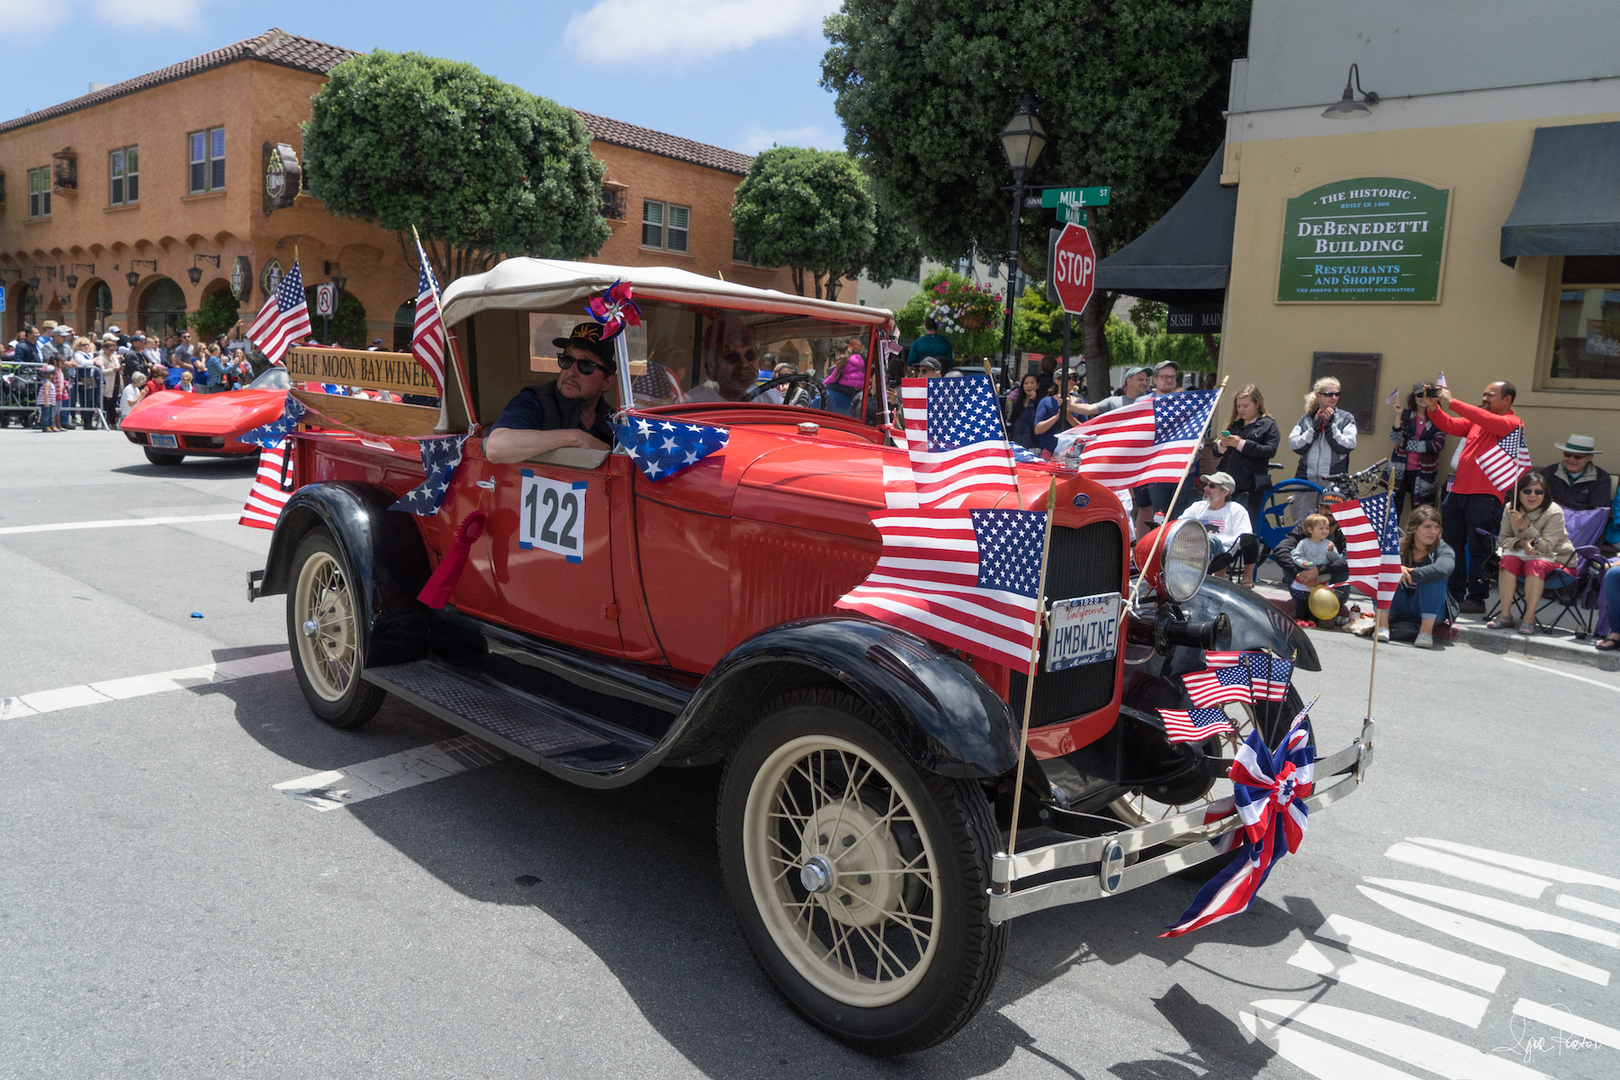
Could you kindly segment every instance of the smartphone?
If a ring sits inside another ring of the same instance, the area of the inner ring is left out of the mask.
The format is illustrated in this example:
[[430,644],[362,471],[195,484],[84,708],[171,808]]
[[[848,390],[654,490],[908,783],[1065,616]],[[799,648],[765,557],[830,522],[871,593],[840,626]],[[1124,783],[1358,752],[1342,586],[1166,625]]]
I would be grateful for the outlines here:
[[1228,437],[1232,434],[1230,430],[1222,430],[1220,433],[1221,437]]

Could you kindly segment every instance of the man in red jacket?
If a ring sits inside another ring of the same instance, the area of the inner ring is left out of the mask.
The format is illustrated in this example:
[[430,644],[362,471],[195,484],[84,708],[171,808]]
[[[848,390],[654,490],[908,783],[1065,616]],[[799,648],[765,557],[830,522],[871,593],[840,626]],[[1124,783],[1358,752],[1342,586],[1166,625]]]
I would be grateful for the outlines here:
[[[1446,433],[1466,437],[1451,489],[1442,506],[1443,539],[1458,558],[1448,583],[1448,590],[1463,612],[1484,613],[1490,586],[1486,568],[1501,520],[1503,504],[1500,491],[1481,469],[1478,461],[1480,454],[1497,444],[1498,440],[1524,423],[1512,410],[1517,390],[1511,382],[1497,381],[1485,387],[1479,408],[1455,400],[1447,388],[1438,389],[1439,408],[1433,407],[1434,398],[1423,399],[1429,420]],[[1489,530],[1490,536],[1480,535],[1479,529]],[[1449,415],[1444,409],[1454,409],[1456,416]]]

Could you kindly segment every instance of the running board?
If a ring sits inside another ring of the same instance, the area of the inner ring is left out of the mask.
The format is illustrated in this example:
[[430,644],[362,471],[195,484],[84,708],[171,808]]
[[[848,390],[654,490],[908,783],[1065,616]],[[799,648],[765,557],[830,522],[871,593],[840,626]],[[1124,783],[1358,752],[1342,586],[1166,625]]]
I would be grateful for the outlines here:
[[535,697],[512,688],[470,677],[443,663],[430,659],[365,670],[363,677],[371,683],[531,764],[585,786],[611,786],[610,777],[644,758],[655,746],[651,740],[611,727],[557,703]]

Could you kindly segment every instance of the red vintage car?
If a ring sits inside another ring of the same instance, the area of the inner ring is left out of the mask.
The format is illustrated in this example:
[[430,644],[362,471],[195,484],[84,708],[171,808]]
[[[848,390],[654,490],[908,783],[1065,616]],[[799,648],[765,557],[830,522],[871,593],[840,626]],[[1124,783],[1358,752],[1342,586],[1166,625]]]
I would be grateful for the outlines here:
[[256,456],[261,447],[237,441],[241,435],[250,430],[271,423],[281,418],[290,381],[283,368],[270,368],[241,390],[207,394],[165,390],[153,393],[131,409],[120,426],[130,441],[142,447],[148,460],[155,465],[177,465],[188,455],[221,457]]
[[[1126,515],[1112,493],[1075,473],[1021,465],[1023,503],[1038,506],[1058,477],[1047,597],[1098,599],[1100,649],[1075,667],[1056,664],[1050,634],[1040,648],[1016,854],[1007,854],[1026,675],[834,605],[876,565],[881,539],[868,514],[885,507],[884,471],[908,466],[883,429],[840,414],[729,398],[712,325],[741,320],[759,347],[806,368],[854,336],[875,351],[889,312],[738,286],[677,270],[514,259],[447,289],[443,307],[460,347],[440,409],[304,397],[311,410],[355,408],[341,423],[362,438],[302,430],[291,437],[299,486],[280,513],[265,568],[249,574],[249,600],[283,593],[296,675],[313,713],[339,728],[363,724],[392,693],[569,782],[600,789],[629,785],[653,771],[725,762],[717,829],[725,883],[752,951],[795,1010],[836,1038],[875,1055],[908,1052],[939,1043],[972,1019],[994,983],[1014,916],[1127,891],[1214,859],[1236,819],[1206,826],[1203,807],[1230,788],[1222,742],[1172,743],[1158,709],[1189,707],[1181,676],[1204,667],[1205,649],[1268,649],[1319,670],[1312,644],[1270,605],[1207,575],[1208,544],[1198,522],[1176,523],[1133,608]],[[650,480],[626,452],[561,449],[515,465],[489,462],[481,438],[512,395],[555,370],[553,339],[567,334],[589,297],[619,279],[632,281],[646,321],[626,333],[617,385],[633,387],[644,417],[729,428],[726,448],[668,479]],[[416,439],[438,432],[468,435],[443,508],[427,517],[387,509],[425,477]],[[1354,791],[1372,755],[1371,722],[1350,746],[1317,762],[1313,810]],[[475,510],[488,516],[446,607],[430,609],[417,596]],[[1300,705],[1294,694],[1259,725],[1273,741]],[[1229,705],[1241,731],[1258,723],[1252,705]],[[876,364],[865,393],[884,390]]]

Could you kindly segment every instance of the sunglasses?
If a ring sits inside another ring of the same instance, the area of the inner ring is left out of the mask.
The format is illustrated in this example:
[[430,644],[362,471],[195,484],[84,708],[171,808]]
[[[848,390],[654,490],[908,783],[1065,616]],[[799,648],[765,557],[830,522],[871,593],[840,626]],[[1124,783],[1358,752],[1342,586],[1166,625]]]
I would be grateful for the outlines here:
[[1317,394],[1320,397],[1328,398],[1326,397],[1336,398],[1340,396],[1340,391],[1322,391]]
[[1544,489],[1536,488],[1531,488],[1522,490],[1521,494],[1526,496],[1531,495],[1544,495],[1545,493]]
[[733,364],[746,360],[751,363],[757,361],[757,353],[752,349],[741,350],[741,351],[733,349],[724,353],[722,357],[726,363]]
[[1592,453],[1575,453],[1565,452],[1562,456],[1566,459],[1573,459],[1578,460],[1592,457]]
[[566,355],[558,356],[557,360],[560,370],[565,371],[577,366],[580,375],[589,376],[594,374],[599,370],[607,370],[607,365],[597,361],[579,359]]

